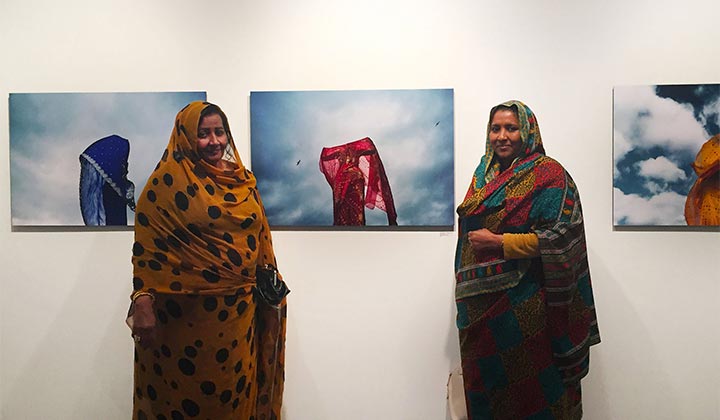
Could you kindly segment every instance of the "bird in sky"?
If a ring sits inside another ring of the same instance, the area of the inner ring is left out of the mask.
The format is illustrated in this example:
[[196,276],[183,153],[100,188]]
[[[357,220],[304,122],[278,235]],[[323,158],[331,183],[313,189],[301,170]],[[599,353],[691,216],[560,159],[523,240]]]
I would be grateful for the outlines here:
[[302,160],[298,160],[296,164],[297,167],[300,163],[301,161]]
[[438,121],[435,123],[435,127],[439,125],[440,121]]

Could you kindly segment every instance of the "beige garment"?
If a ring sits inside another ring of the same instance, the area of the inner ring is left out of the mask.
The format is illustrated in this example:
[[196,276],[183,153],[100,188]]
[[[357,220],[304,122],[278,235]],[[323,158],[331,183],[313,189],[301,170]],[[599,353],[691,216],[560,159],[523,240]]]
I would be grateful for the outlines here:
[[449,376],[447,387],[447,392],[448,406],[451,420],[467,420],[468,418],[464,390],[464,385],[463,381],[462,370],[460,366],[458,366],[452,370]]

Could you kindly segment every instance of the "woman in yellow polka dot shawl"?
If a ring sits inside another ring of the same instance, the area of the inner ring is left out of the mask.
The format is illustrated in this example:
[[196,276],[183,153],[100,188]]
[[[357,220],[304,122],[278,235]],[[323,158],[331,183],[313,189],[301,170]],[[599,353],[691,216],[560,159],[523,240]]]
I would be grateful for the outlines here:
[[279,419],[284,381],[285,300],[276,308],[260,302],[253,293],[256,266],[266,264],[276,265],[270,232],[254,176],[242,163],[233,142],[225,114],[217,106],[204,102],[193,102],[178,113],[168,146],[138,200],[135,224],[135,241],[133,246],[134,294],[128,321],[135,337],[133,419],[245,419],[262,420]]

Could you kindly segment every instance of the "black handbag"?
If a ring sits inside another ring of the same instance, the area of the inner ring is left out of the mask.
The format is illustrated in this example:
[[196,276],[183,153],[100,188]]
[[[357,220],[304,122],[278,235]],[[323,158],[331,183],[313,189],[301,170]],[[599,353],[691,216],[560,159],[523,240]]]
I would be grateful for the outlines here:
[[256,289],[257,293],[263,301],[272,306],[275,306],[279,305],[285,296],[291,292],[284,281],[278,278],[278,272],[276,268],[268,263],[262,266],[257,266],[256,273]]

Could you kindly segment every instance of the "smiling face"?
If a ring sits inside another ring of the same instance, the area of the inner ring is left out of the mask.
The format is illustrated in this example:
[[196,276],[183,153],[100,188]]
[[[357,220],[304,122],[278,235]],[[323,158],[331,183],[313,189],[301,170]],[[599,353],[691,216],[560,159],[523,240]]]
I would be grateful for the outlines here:
[[198,141],[197,148],[202,159],[214,166],[222,167],[222,158],[225,152],[228,142],[227,132],[223,124],[222,117],[218,114],[210,114],[202,118],[198,127]]
[[500,163],[502,169],[506,169],[520,153],[522,146],[522,140],[520,132],[520,125],[517,117],[513,111],[505,109],[499,109],[493,115],[490,127],[489,139],[495,155]]

